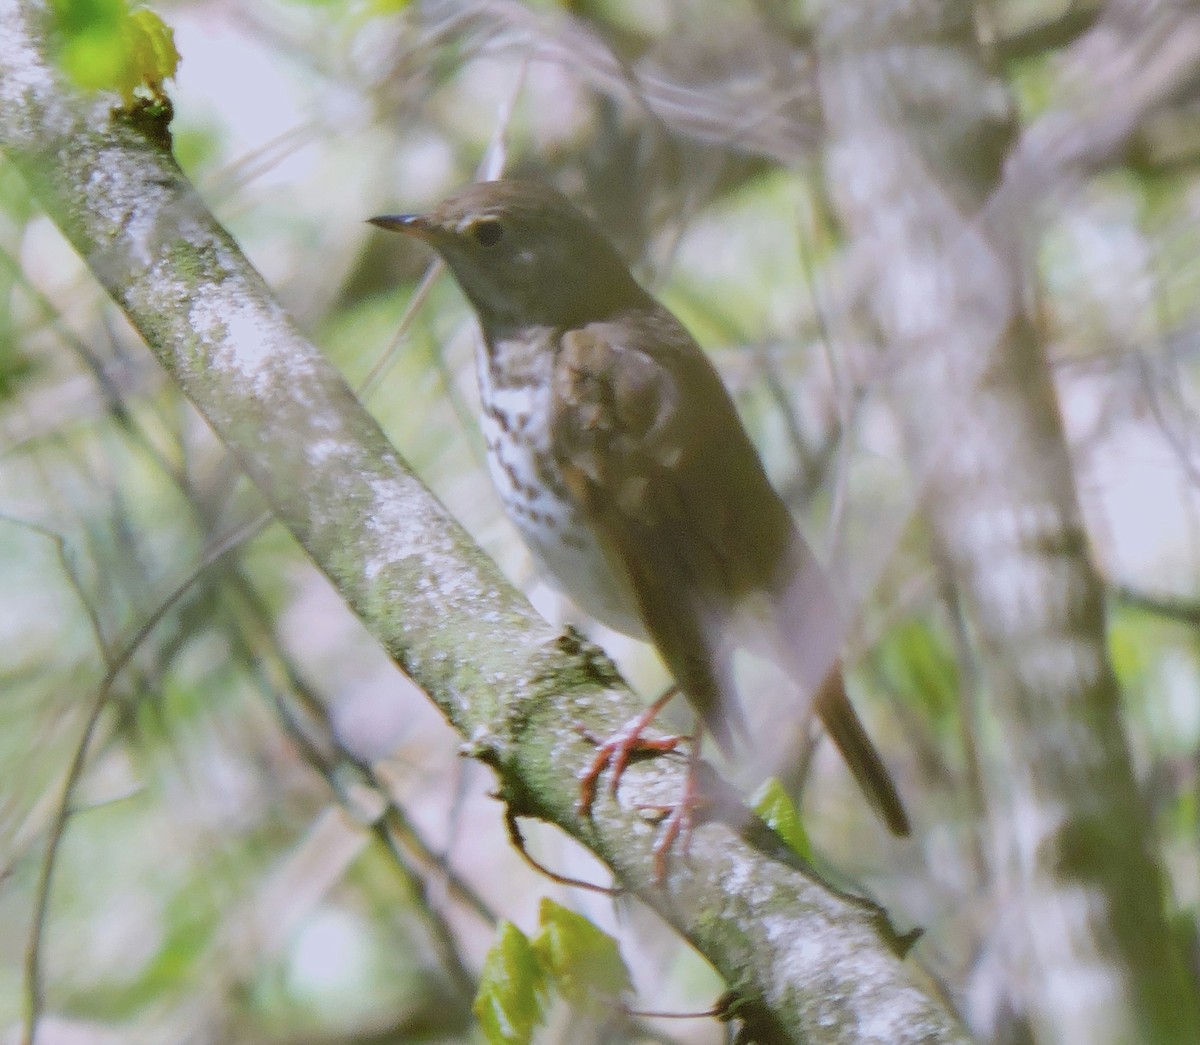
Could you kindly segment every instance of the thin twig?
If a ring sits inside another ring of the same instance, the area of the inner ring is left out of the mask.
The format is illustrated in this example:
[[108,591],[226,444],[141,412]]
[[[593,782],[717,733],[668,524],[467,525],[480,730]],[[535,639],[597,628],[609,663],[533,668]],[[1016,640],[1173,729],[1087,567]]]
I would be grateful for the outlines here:
[[516,816],[510,807],[505,807],[505,821],[512,846],[527,864],[534,870],[558,884],[594,892],[614,898],[623,894],[627,891],[620,886],[610,887],[563,875],[548,868],[533,857],[528,851]]
[[128,642],[113,656],[106,654],[107,671],[93,697],[84,728],[66,775],[57,812],[50,824],[46,847],[34,895],[33,914],[24,962],[24,1018],[21,1045],[33,1045],[44,1001],[44,986],[42,981],[41,950],[56,858],[71,812],[71,799],[86,763],[93,736],[116,679],[154,629],[203,573],[227,554],[237,548],[262,525],[263,519],[258,519],[237,529],[212,546],[189,576],[173,590],[143,622]]
[[625,1007],[621,1009],[626,1016],[641,1018],[668,1019],[708,1019],[720,1017],[726,1010],[721,1006],[715,1005],[706,1010],[694,1012],[672,1012],[641,1010]]
[[1126,585],[1118,584],[1110,587],[1110,592],[1113,598],[1129,607],[1192,626],[1200,626],[1200,601],[1172,595],[1151,593]]
[[291,709],[280,707],[277,686],[262,676],[263,684],[272,694],[283,724],[304,752],[310,754],[309,762],[325,776],[331,791],[360,820],[360,804],[349,799],[344,786],[337,776],[338,766],[349,766],[386,807],[383,815],[388,821],[391,830],[422,864],[439,874],[446,884],[448,892],[489,926],[496,924],[497,916],[484,899],[441,858],[409,819],[403,808],[393,799],[387,785],[370,762],[360,758],[345,747],[329,720],[327,708],[306,682],[264,623],[269,617],[267,608],[256,590],[246,582],[238,586],[237,594],[247,604],[252,620],[245,621],[246,628],[255,627],[270,644],[274,661],[283,674],[282,685],[308,713],[320,722],[330,749],[328,754],[321,753],[303,731]]
[[322,776],[333,795],[337,796],[343,806],[374,835],[391,858],[391,862],[415,900],[414,907],[424,921],[432,944],[439,953],[443,967],[465,997],[473,997],[477,984],[453,941],[455,936],[448,923],[430,900],[426,881],[412,868],[389,828],[388,815],[393,805],[383,794],[384,804],[381,815],[363,817],[360,803],[353,802],[338,777],[336,762],[325,755],[307,733],[279,693],[275,691],[275,707],[286,729],[308,763]]

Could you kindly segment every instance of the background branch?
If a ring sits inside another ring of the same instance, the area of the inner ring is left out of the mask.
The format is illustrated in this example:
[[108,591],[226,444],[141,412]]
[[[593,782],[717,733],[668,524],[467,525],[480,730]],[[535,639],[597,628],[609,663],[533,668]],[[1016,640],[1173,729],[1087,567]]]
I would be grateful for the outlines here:
[[[979,50],[969,4],[854,0],[825,17],[822,96],[826,104],[831,174],[855,251],[874,275],[870,307],[892,355],[895,402],[930,524],[961,594],[972,640],[982,652],[984,711],[994,736],[983,776],[992,820],[989,859],[1005,905],[992,941],[997,963],[980,962],[976,997],[988,999],[971,1021],[1001,1039],[1099,1043],[1194,1041],[1200,1033],[1200,1011],[1168,918],[1165,877],[1136,776],[1107,645],[1103,586],[1091,562],[1071,461],[1042,340],[1025,303],[1025,249],[1011,250],[1019,218],[1033,220],[1035,187],[1049,195],[1116,154],[1154,105],[1171,96],[1195,67],[1197,22],[1171,4],[1115,4],[1109,14],[1126,35],[1105,22],[1072,45],[1122,91],[1088,93],[1085,111],[1047,114],[1016,141],[1010,105]],[[998,222],[1001,198],[1011,209]]]

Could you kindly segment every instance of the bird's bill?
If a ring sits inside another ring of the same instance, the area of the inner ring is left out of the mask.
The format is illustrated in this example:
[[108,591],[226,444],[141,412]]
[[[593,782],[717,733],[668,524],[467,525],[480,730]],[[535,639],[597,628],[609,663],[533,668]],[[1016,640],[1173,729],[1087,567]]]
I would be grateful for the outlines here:
[[399,232],[426,241],[431,241],[434,235],[435,227],[425,216],[418,214],[402,214],[377,216],[367,219],[369,223],[386,230]]

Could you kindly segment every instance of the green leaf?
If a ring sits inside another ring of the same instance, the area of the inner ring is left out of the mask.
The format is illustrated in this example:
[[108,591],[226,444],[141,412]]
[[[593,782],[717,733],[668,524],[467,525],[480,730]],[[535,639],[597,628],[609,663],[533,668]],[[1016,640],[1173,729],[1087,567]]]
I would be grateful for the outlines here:
[[632,989],[629,973],[620,954],[617,941],[585,917],[562,906],[547,898],[542,898],[539,911],[540,929],[532,941],[532,947],[543,967],[547,971],[562,994],[570,1002],[587,1010],[611,1005]]
[[127,0],[53,0],[52,5],[56,27],[69,36],[100,27],[117,28],[127,12]]
[[130,11],[126,0],[54,0],[54,23],[57,35],[59,64],[80,87],[91,90],[114,90],[119,91],[126,106],[132,105],[137,88],[145,88],[153,99],[161,99],[163,82],[175,75],[180,59],[171,30],[155,12],[142,8]]
[[486,956],[481,975],[479,988],[473,1003],[473,1010],[490,1045],[526,1045],[543,1017],[546,991],[545,974],[527,937],[511,922],[503,919],[498,927],[496,940]]
[[119,27],[98,24],[80,29],[61,41],[58,53],[58,62],[78,86],[89,90],[114,89],[121,80],[125,64],[124,48]]
[[127,102],[132,101],[133,89],[144,84],[155,94],[160,94],[164,81],[175,76],[181,58],[175,46],[173,30],[154,12],[146,9],[132,11],[122,25],[122,33],[125,40],[127,59],[124,82],[119,86]]
[[763,782],[751,799],[751,806],[761,819],[784,840],[791,849],[806,860],[811,859],[811,848],[799,812],[781,784],[776,778],[772,777]]

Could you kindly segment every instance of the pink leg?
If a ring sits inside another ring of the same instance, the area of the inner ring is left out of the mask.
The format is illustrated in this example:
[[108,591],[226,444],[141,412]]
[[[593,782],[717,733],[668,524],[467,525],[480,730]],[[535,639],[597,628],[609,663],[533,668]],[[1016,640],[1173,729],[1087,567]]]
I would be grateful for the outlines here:
[[698,784],[698,770],[701,733],[699,727],[690,739],[687,770],[684,786],[679,798],[672,807],[659,807],[669,811],[660,828],[660,834],[653,849],[656,882],[661,886],[665,881],[669,854],[678,841],[685,858],[689,852],[695,821],[695,812],[707,804],[709,800],[700,790]]
[[581,729],[584,736],[596,743],[597,751],[591,763],[579,776],[580,790],[577,811],[580,815],[589,816],[594,802],[598,778],[605,768],[611,765],[612,771],[609,783],[609,793],[615,796],[622,775],[632,755],[643,751],[664,752],[673,750],[683,738],[676,736],[649,739],[642,736],[642,732],[676,694],[677,688],[673,687],[644,712],[629,721],[607,739],[601,740]]

